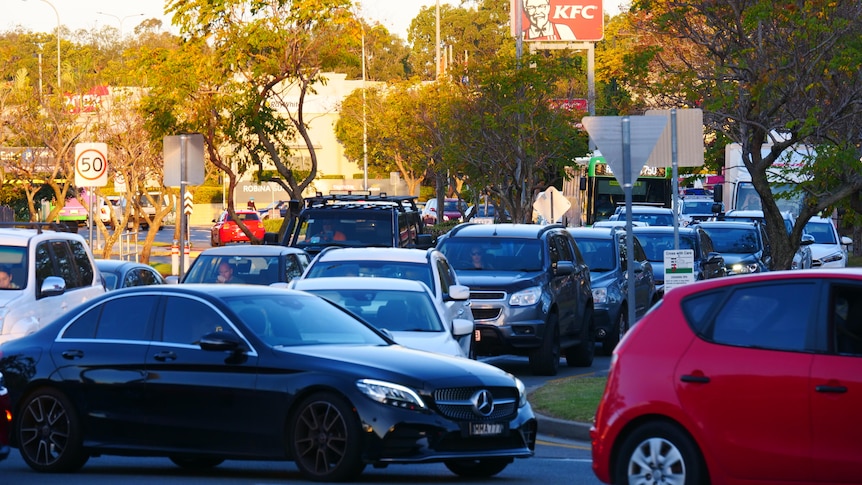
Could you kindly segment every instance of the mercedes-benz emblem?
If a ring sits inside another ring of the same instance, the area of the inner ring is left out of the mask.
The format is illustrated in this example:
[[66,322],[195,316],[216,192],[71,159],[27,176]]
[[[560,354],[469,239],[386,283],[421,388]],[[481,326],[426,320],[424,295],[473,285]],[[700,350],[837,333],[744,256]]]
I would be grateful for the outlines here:
[[473,411],[476,415],[486,417],[491,415],[494,409],[493,395],[490,391],[483,389],[474,393],[470,399]]

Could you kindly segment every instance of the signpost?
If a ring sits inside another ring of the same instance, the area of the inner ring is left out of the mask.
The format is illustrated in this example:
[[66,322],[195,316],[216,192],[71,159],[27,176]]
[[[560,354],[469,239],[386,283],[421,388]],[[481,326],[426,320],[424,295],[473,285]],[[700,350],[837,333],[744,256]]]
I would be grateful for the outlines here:
[[[667,119],[660,116],[600,117],[589,116],[583,118],[582,122],[592,139],[601,151],[607,163],[611,168],[615,177],[623,187],[625,196],[626,216],[626,235],[632,235],[632,187],[640,174],[642,168],[652,152],[667,123]],[[635,276],[631,257],[634,253],[633,239],[626,236],[626,249],[630,264],[627,264],[628,302],[636,301],[634,284]],[[631,326],[636,320],[635,304],[628,304],[628,321]]]
[[550,223],[555,223],[571,206],[571,204],[561,191],[552,186],[537,195],[536,201],[533,204],[533,208],[546,220]]
[[88,187],[88,218],[90,226],[89,237],[89,242],[91,249],[93,246],[94,226],[94,187],[101,187],[107,185],[107,155],[108,151],[106,143],[77,143],[75,147],[75,187]]
[[[204,140],[202,134],[184,134],[172,136],[166,136],[163,141],[164,169],[164,186],[180,186],[180,198],[185,204],[186,196],[186,186],[190,184],[195,185],[201,185],[204,181]],[[188,214],[184,210],[180,220],[180,237],[179,246],[185,250],[185,244]],[[179,278],[182,279],[186,262],[184,257],[180,265]]]
[[665,250],[663,255],[664,259],[664,290],[665,294],[671,289],[691,283],[695,281],[694,274],[694,251],[690,249],[682,250]]

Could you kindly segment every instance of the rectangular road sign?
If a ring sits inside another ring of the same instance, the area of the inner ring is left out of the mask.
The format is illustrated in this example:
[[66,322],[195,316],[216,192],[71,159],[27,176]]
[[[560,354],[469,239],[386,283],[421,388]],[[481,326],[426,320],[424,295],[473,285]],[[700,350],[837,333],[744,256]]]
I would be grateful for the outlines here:
[[690,249],[683,250],[664,250],[664,292],[666,293],[672,289],[695,281],[694,274],[694,251]]

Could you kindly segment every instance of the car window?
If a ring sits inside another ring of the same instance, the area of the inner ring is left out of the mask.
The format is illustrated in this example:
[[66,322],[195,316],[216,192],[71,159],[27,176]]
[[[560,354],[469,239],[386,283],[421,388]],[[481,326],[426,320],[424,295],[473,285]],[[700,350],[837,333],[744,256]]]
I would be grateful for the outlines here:
[[207,334],[215,332],[223,332],[234,333],[231,327],[215,309],[201,301],[189,298],[179,297],[167,297],[162,324],[161,341],[182,344],[197,345],[201,337]]
[[376,327],[381,329],[385,328],[391,331],[407,331],[440,332],[445,330],[432,301],[427,294],[412,291],[353,289],[323,289],[319,290],[307,290],[353,312]]
[[149,341],[152,337],[152,312],[157,306],[157,297],[153,295],[142,295],[120,299],[114,299],[108,300],[88,311],[69,325],[63,333],[62,338],[67,339],[79,338],[84,339]]
[[712,239],[716,251],[723,253],[754,253],[761,249],[756,228],[752,227],[750,228],[734,228],[730,229],[726,228],[707,228],[705,229]]
[[143,268],[130,270],[126,275],[124,280],[123,287],[129,287],[150,285],[159,284],[160,282],[156,272]]
[[439,248],[444,254],[452,267],[456,272],[462,270],[475,270],[472,260],[471,253],[474,249],[478,249],[492,262],[494,270],[503,271],[542,271],[544,260],[542,242],[536,239],[510,238],[495,237],[486,239],[480,238],[454,237],[445,239]]
[[834,288],[831,300],[832,313],[833,343],[837,353],[845,355],[862,355],[862,287],[838,285]]
[[594,272],[603,272],[610,271],[617,267],[614,248],[614,241],[611,239],[576,239],[579,247],[586,263],[590,270]]
[[802,351],[806,348],[809,323],[814,320],[813,315],[816,299],[810,297],[816,292],[816,284],[811,282],[801,282],[778,285],[760,286],[753,285],[735,288],[717,312],[710,331],[705,332],[706,337],[717,343],[747,347],[756,347],[780,350]]
[[330,261],[318,260],[311,268],[305,278],[339,277],[344,276],[377,277],[385,277],[419,281],[423,283],[429,288],[433,288],[433,275],[430,265],[423,263],[417,263],[390,261],[356,260],[338,261]]
[[805,227],[805,231],[810,234],[815,238],[815,243],[820,244],[837,244],[837,242],[831,223],[812,222],[808,222]]

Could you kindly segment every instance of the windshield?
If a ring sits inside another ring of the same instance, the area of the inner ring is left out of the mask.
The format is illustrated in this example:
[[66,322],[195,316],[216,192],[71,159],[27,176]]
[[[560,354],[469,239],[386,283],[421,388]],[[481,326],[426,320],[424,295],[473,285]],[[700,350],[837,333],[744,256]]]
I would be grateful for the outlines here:
[[386,329],[394,331],[441,332],[445,330],[433,302],[427,294],[413,291],[354,289],[322,289],[320,290],[305,290],[329,300],[361,317],[379,329]]
[[837,240],[834,233],[831,223],[827,222],[808,222],[805,227],[805,232],[815,237],[815,244],[837,244]]
[[715,251],[722,253],[754,253],[760,250],[757,233],[755,228],[731,228],[705,227],[704,229],[712,240]]
[[541,271],[543,267],[543,255],[541,242],[534,239],[492,237],[488,238],[477,238],[459,237],[445,239],[439,248],[447,258],[454,270],[493,271],[511,271],[528,272]]
[[683,202],[682,211],[683,214],[711,214],[712,212],[713,200],[703,200],[693,201],[689,200]]
[[613,270],[617,265],[617,260],[614,249],[614,241],[610,239],[576,238],[576,241],[585,261],[591,272],[605,272]]
[[316,262],[309,270],[305,278],[339,277],[344,276],[377,277],[385,277],[419,281],[425,284],[428,288],[433,289],[431,266],[427,264],[391,261],[352,260],[344,261],[321,261]]
[[225,299],[226,303],[261,340],[274,347],[322,344],[353,345],[359,344],[386,345],[386,341],[371,329],[337,306],[314,296],[286,292],[283,296],[273,296],[270,292],[263,296],[252,295]]
[[307,256],[290,254],[284,256],[285,268],[280,268],[280,258],[276,256],[215,256],[200,254],[196,259],[182,283],[218,283],[225,278],[220,278],[220,267],[227,265],[232,271],[232,277],[229,283],[240,283],[266,285],[278,282],[288,282],[297,277],[303,272],[307,263]]
[[8,246],[0,246],[0,290],[15,289],[23,288],[27,286],[28,275],[27,273],[26,248],[22,247]]
[[392,212],[388,210],[383,210],[375,214],[370,211],[362,211],[361,218],[357,218],[358,213],[348,214],[340,217],[338,213],[319,213],[308,216],[300,220],[295,246],[300,247],[315,245],[332,245],[366,247],[370,246],[389,247],[393,246]]
[[[648,260],[652,262],[664,262],[664,251],[669,250],[674,250],[674,237],[673,233],[667,234],[636,233],[637,238],[641,244]],[[680,235],[679,240],[679,250],[689,249],[694,250],[695,246],[694,237],[690,235]]]

